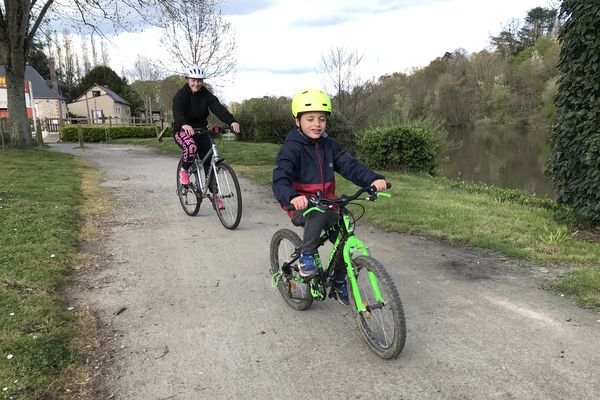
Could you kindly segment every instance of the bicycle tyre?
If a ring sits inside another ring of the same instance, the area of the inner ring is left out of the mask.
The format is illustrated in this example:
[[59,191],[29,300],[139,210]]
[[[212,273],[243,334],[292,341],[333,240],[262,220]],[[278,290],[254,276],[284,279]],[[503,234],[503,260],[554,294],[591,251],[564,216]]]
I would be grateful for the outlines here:
[[360,256],[353,259],[353,264],[361,297],[363,302],[370,305],[379,305],[374,296],[367,271],[372,272],[375,276],[382,296],[386,303],[382,308],[377,308],[365,313],[358,311],[354,297],[350,295],[359,329],[370,347],[378,356],[384,359],[389,359],[397,357],[403,349],[406,341],[406,322],[402,304],[393,280],[380,262],[369,256]]
[[[299,248],[301,244],[301,240],[296,233],[288,229],[280,229],[273,235],[270,246],[270,252],[271,266],[270,270],[271,276],[278,271],[283,263],[290,259],[295,249]],[[277,286],[280,293],[286,303],[292,308],[299,311],[307,310],[313,303],[313,299],[299,299],[291,297],[289,279],[282,275]]]
[[181,206],[186,214],[190,216],[194,216],[198,214],[202,200],[202,196],[199,192],[200,187],[199,182],[200,178],[197,170],[190,174],[190,183],[187,187],[182,185],[179,180],[179,171],[181,170],[182,162],[180,159],[177,167],[176,176],[177,192]]
[[217,192],[225,208],[221,209],[216,205],[216,196],[213,196],[213,206],[222,225],[226,228],[232,230],[236,229],[241,221],[242,213],[242,198],[240,186],[236,175],[232,167],[225,162],[220,162],[216,168],[216,176],[220,186],[217,190]]

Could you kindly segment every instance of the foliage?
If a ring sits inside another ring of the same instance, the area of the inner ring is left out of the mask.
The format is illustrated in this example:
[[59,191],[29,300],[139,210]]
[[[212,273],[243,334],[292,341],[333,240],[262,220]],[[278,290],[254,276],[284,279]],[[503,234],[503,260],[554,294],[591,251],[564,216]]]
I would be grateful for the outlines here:
[[75,142],[79,140],[79,136],[78,130],[81,129],[82,135],[83,142],[102,142],[113,139],[122,138],[156,138],[157,134],[157,127],[153,126],[118,126],[96,125],[67,125],[61,128],[60,133],[61,141],[71,142]]
[[557,122],[552,131],[552,152],[549,173],[553,180],[559,202],[569,205],[575,210],[585,216],[600,221],[600,58],[600,34],[598,28],[600,24],[600,3],[565,0],[561,7],[561,14],[567,16],[560,38],[562,44],[559,67],[562,74],[558,81],[558,92],[555,99],[557,117]]
[[372,168],[394,171],[420,171],[435,174],[437,170],[437,158],[443,146],[445,138],[440,132],[432,129],[430,125],[422,122],[410,122],[388,126],[370,129],[364,132],[359,141],[358,157]]
[[491,36],[491,44],[505,57],[513,56],[525,49],[533,47],[540,37],[549,36],[554,28],[557,13],[557,9],[551,8],[536,7],[529,10],[525,19],[525,24],[521,27],[519,22],[514,20],[496,36]]
[[235,117],[242,127],[242,131],[238,136],[238,140],[256,142],[283,143],[287,134],[293,125],[293,119],[291,115],[291,99],[284,97],[265,97],[261,98],[255,98],[245,101],[234,113]]
[[34,39],[31,44],[31,47],[26,61],[28,65],[32,66],[44,79],[49,80],[51,79],[48,64],[48,59],[46,55],[43,50],[43,43]]
[[349,121],[338,112],[334,111],[328,119],[326,131],[328,135],[337,141],[345,151],[353,155],[356,155],[358,151],[358,135]]

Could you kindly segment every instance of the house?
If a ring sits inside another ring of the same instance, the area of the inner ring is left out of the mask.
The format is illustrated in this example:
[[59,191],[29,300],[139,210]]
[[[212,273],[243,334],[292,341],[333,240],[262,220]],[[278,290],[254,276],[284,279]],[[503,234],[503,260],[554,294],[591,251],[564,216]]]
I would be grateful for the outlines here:
[[[26,66],[24,78],[25,78],[25,89],[27,94],[31,93],[34,106],[32,110],[26,95],[28,114],[31,119],[34,115],[37,120],[51,120],[58,124],[59,122],[67,117],[67,109],[65,99],[48,85],[45,79],[31,66]],[[6,75],[4,65],[0,65],[0,117],[7,117],[7,110]]]
[[103,86],[98,84],[95,84],[71,103],[67,104],[68,111],[77,117],[85,119],[94,124],[130,124],[131,118],[131,104],[109,88]]

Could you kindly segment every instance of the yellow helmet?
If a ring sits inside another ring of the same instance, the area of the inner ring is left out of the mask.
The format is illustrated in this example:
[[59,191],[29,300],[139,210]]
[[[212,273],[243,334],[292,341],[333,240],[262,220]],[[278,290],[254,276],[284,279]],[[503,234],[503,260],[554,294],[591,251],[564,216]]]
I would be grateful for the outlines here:
[[309,89],[304,89],[296,93],[293,98],[291,107],[294,118],[297,118],[300,113],[312,111],[321,111],[330,114],[332,110],[331,101],[329,97],[322,90],[314,88],[307,88]]

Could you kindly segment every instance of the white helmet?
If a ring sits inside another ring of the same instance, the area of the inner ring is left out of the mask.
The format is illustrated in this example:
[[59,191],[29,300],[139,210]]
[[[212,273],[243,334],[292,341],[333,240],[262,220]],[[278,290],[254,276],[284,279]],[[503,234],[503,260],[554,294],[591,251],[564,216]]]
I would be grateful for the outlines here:
[[203,69],[198,65],[191,65],[186,71],[185,77],[187,78],[204,79],[205,79],[206,75]]

